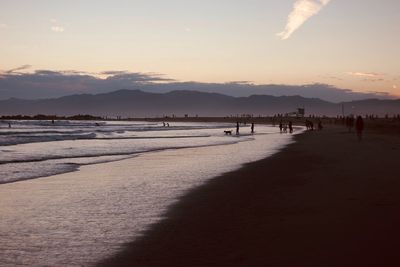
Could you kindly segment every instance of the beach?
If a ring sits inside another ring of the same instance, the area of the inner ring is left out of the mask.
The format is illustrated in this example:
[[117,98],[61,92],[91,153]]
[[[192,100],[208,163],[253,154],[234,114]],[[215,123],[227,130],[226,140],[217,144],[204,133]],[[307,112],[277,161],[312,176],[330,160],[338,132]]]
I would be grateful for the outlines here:
[[400,267],[400,54],[399,50],[400,0],[374,1],[297,0],[285,1],[188,1],[172,0],[136,1],[0,0],[0,267],[313,267]]
[[239,170],[227,173],[189,191],[170,207],[161,221],[151,226],[142,237],[127,245],[123,251],[99,264],[101,266],[400,266],[400,261],[397,254],[400,243],[399,215],[400,194],[399,165],[400,135],[367,130],[362,141],[358,141],[354,132],[350,133],[343,126],[326,126],[323,131],[314,131],[295,136],[296,141],[271,157],[247,164]]
[[152,225],[163,219],[168,208],[187,192],[225,173],[239,169],[243,164],[260,160],[276,153],[292,142],[293,136],[289,134],[280,134],[278,128],[265,125],[257,125],[255,135],[250,134],[250,125],[242,125],[240,135],[225,135],[223,131],[234,124],[172,122],[168,128],[161,123],[70,121],[51,122],[47,121],[14,121],[11,130],[7,128],[0,129],[0,137],[2,158],[0,164],[0,208],[1,212],[0,229],[0,266],[91,266],[117,253],[125,244],[137,239]]

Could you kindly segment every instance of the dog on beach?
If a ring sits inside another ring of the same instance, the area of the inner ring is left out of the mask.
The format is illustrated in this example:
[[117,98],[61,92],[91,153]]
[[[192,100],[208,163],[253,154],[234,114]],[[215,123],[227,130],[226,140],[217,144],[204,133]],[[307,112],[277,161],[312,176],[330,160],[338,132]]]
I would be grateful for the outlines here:
[[232,130],[226,130],[224,131],[225,135],[232,135]]

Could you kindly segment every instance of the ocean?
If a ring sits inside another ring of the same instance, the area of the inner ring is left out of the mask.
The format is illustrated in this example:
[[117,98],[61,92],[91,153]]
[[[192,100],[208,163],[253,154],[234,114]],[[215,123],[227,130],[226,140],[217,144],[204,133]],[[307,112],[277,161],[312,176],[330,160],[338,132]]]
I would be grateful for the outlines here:
[[[11,129],[6,121],[0,124],[0,245],[0,266],[93,266],[99,261],[117,252],[127,243],[142,235],[146,229],[163,218],[166,210],[189,190],[227,172],[236,170],[244,164],[269,157],[293,141],[293,135],[280,134],[278,128],[264,125],[256,125],[255,134],[250,134],[250,125],[241,125],[239,136],[235,135],[235,125],[226,123],[208,123],[170,122],[168,127],[162,123],[109,121],[10,121]],[[233,130],[233,136],[224,135],[224,130]]]

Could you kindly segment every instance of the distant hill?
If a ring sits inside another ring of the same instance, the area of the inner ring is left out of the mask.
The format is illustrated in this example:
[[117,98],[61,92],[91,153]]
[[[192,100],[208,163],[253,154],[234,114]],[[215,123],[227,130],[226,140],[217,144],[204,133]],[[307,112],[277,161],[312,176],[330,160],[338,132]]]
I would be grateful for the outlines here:
[[234,97],[221,94],[190,91],[175,91],[167,93],[150,93],[137,90],[120,90],[114,92],[94,95],[88,94],[73,95],[54,99],[26,100],[14,98],[0,101],[0,115],[29,115],[40,114],[69,116],[76,114],[89,114],[97,116],[151,117],[169,115],[182,116],[186,113],[190,116],[224,116],[240,114],[269,115],[294,111],[300,107],[304,107],[307,114],[336,116],[342,114],[342,104],[346,113],[383,115],[387,113],[392,114],[400,114],[400,100],[380,100],[374,99],[340,103],[333,103],[314,98],[306,98],[298,96],[282,96],[254,95],[247,97]]
[[36,71],[24,73],[14,72],[0,72],[0,100],[4,100],[12,97],[16,98],[31,99],[55,98],[66,96],[73,94],[99,94],[112,92],[120,89],[137,90],[152,93],[165,93],[183,90],[210,93],[216,93],[236,97],[248,97],[252,95],[293,96],[299,95],[308,98],[317,98],[327,101],[337,103],[344,101],[350,101],[370,99],[387,99],[394,100],[396,97],[387,92],[357,92],[349,89],[337,87],[333,85],[317,83],[300,85],[270,84],[255,84],[245,81],[241,81],[221,83],[210,83],[190,81],[185,82],[173,80],[158,74],[135,73],[123,71],[109,71],[102,73],[106,78],[89,73],[74,71],[34,70]]

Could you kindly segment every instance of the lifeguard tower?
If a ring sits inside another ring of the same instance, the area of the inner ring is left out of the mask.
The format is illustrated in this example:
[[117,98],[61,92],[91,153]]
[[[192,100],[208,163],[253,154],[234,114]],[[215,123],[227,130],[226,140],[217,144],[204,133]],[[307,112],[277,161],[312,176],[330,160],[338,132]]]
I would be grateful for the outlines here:
[[300,118],[304,118],[305,114],[305,108],[298,108],[297,111],[291,112],[286,114],[287,116],[292,117]]

